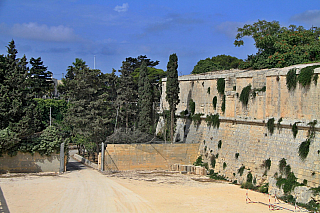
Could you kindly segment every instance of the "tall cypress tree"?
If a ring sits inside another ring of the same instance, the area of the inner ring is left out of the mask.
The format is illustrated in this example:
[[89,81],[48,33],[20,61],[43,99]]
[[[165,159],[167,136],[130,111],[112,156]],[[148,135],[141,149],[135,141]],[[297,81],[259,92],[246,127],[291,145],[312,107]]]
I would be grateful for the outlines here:
[[171,143],[173,142],[174,128],[174,117],[176,109],[176,107],[180,101],[179,98],[179,92],[178,71],[177,72],[178,64],[178,58],[176,54],[175,53],[170,55],[168,64],[167,65],[167,72],[166,93],[166,99],[169,105],[171,123],[170,128],[170,137]]
[[138,126],[141,132],[147,132],[150,128],[152,124],[152,107],[153,101],[152,92],[152,88],[148,78],[146,62],[143,61],[140,68],[139,78],[138,87],[139,85],[138,91],[139,99],[138,103],[139,109],[139,119]]

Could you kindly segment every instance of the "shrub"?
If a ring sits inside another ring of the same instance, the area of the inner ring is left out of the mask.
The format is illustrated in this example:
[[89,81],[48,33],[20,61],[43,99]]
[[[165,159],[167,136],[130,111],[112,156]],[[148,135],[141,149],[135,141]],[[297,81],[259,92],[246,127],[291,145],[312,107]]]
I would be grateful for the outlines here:
[[217,100],[217,96],[214,96],[212,101],[214,110],[216,110]]
[[226,162],[224,162],[223,165],[223,169],[224,171],[227,166]]
[[306,139],[308,140],[302,142],[299,146],[298,149],[298,153],[301,160],[305,160],[307,158],[309,151],[310,144],[310,140]]
[[210,87],[207,88],[207,93],[210,94]]
[[260,186],[258,189],[261,193],[268,193],[269,184],[267,183],[265,184]]
[[222,141],[220,139],[218,142],[218,149],[221,149],[222,143]]
[[220,180],[228,180],[224,177],[226,176],[219,175],[218,173],[214,173],[214,170],[210,170],[209,172],[209,176],[211,179]]
[[270,158],[265,160],[264,159],[262,166],[263,164],[263,166],[266,170],[270,170],[271,166],[271,162]]
[[300,184],[296,181],[297,179],[294,174],[293,172],[290,172],[287,177],[288,178],[283,178],[281,177],[277,179],[277,183],[276,184],[278,188],[281,188],[283,185],[283,190],[285,194],[286,194],[290,192],[297,186],[302,185]]
[[293,91],[296,87],[297,81],[296,69],[294,68],[292,69],[290,69],[287,74],[286,77],[286,84],[289,91],[293,89]]
[[201,166],[203,164],[202,157],[201,155],[199,156],[198,157],[194,163],[192,164],[195,166]]
[[256,188],[253,184],[249,182],[246,182],[241,184],[241,188],[248,189],[250,189],[255,190]]
[[217,81],[217,89],[219,94],[222,95],[224,94],[225,88],[225,79],[221,78],[220,77]]
[[249,99],[249,98],[251,91],[251,84],[249,84],[249,85],[243,88],[239,98],[243,105],[247,106]]

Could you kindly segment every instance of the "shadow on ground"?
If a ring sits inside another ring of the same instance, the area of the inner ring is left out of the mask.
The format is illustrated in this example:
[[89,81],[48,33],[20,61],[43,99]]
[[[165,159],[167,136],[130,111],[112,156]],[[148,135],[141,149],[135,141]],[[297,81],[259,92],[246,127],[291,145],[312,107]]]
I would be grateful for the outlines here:
[[9,209],[6,202],[5,198],[1,189],[1,186],[0,188],[0,213],[10,213]]

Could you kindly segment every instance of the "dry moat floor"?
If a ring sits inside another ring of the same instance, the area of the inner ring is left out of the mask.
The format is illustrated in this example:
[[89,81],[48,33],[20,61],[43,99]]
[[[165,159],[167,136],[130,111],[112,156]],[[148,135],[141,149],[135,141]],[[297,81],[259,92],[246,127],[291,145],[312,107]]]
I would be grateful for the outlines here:
[[[185,213],[190,212],[256,212],[269,212],[269,205],[257,204],[246,204],[246,190],[227,182],[215,181],[211,181],[202,176],[190,175],[185,175],[177,173],[161,171],[144,171],[109,173],[102,173],[82,165],[76,162],[71,162],[67,172],[61,175],[42,175],[28,174],[16,176],[17,175],[2,175],[0,179],[0,212],[108,212],[112,213],[121,212],[158,212],[162,213],[167,212],[181,212]],[[254,201],[259,201],[268,204],[268,195],[255,192],[249,190],[249,198]],[[295,209],[291,206],[287,205],[288,208]],[[276,212],[290,212],[282,210]]]

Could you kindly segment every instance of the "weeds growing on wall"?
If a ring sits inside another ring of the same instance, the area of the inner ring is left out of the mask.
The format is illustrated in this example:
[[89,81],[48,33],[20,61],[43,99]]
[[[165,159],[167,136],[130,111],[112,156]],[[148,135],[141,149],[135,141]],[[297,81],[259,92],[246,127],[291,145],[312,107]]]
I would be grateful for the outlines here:
[[210,87],[207,88],[207,93],[210,94]]
[[214,110],[216,110],[217,100],[217,96],[214,96],[212,101]]
[[270,118],[269,120],[268,118],[267,127],[267,128],[270,134],[272,135],[274,131],[275,124],[274,123],[275,119],[274,118]]
[[195,127],[198,127],[200,125],[201,121],[201,116],[205,114],[202,113],[197,113],[192,116],[192,120],[194,124]]
[[269,183],[266,183],[262,185],[257,189],[262,193],[268,193]]
[[189,103],[189,107],[191,115],[194,115],[195,111],[195,103],[192,98],[191,100],[190,98]]
[[309,86],[311,83],[313,79],[316,86],[317,82],[317,77],[314,77],[318,75],[316,74],[314,74],[314,69],[320,67],[320,65],[317,65],[313,66],[309,66],[301,69],[299,74],[298,76],[298,80],[299,84],[303,86],[304,87]]
[[222,103],[221,108],[222,112],[225,113],[226,103],[226,95],[223,95],[222,99]]
[[251,93],[252,93],[253,100],[255,98],[257,93],[260,92],[266,92],[266,86],[264,86],[260,88],[254,88]]
[[271,162],[270,158],[265,160],[264,160],[261,166],[261,167],[265,169],[264,174],[262,175],[266,176],[268,171],[268,169],[269,171],[271,166]]
[[239,171],[237,171],[240,176],[242,176],[245,168],[245,166],[241,166],[238,170]]
[[236,91],[236,86],[233,86],[233,91]]
[[216,163],[216,159],[215,155],[212,155],[210,159],[212,169],[213,168],[214,170]]
[[286,160],[287,159],[283,158],[279,161],[279,170],[281,174],[284,174],[284,169],[286,166],[287,165]]
[[180,116],[181,118],[185,118],[189,113],[187,109],[185,110],[184,110],[180,112]]
[[297,134],[298,134],[298,130],[297,123],[299,122],[295,122],[292,126],[292,130],[293,136],[295,139]]
[[253,177],[250,171],[247,175],[247,182],[252,183]]
[[218,142],[218,149],[221,149],[222,143],[222,141],[220,139]]
[[308,124],[310,127],[308,131],[308,135],[306,140],[301,143],[298,148],[298,153],[301,160],[305,160],[307,157],[309,152],[310,146],[313,141],[315,137],[315,125],[317,124],[317,120],[312,121],[314,122],[309,122]]
[[227,166],[226,162],[224,162],[223,165],[223,169],[224,171]]
[[239,99],[245,107],[246,106],[247,106],[249,101],[249,97],[251,92],[251,84],[249,84],[249,85],[243,88],[240,95]]
[[294,90],[295,89],[297,84],[297,79],[296,70],[297,69],[293,68],[289,70],[286,76],[286,85],[289,91],[292,90]]
[[202,156],[201,155],[199,156],[198,157],[194,163],[192,164],[195,166],[202,166],[203,162],[202,160]]
[[238,159],[239,155],[239,153],[235,153],[235,159]]
[[221,78],[220,77],[217,81],[217,89],[219,94],[222,95],[224,94],[225,88],[225,79]]
[[220,122],[219,118],[219,114],[218,113],[213,115],[212,114],[208,115],[207,115],[205,120],[207,124],[208,127],[212,127],[211,126],[215,128],[219,128]]

